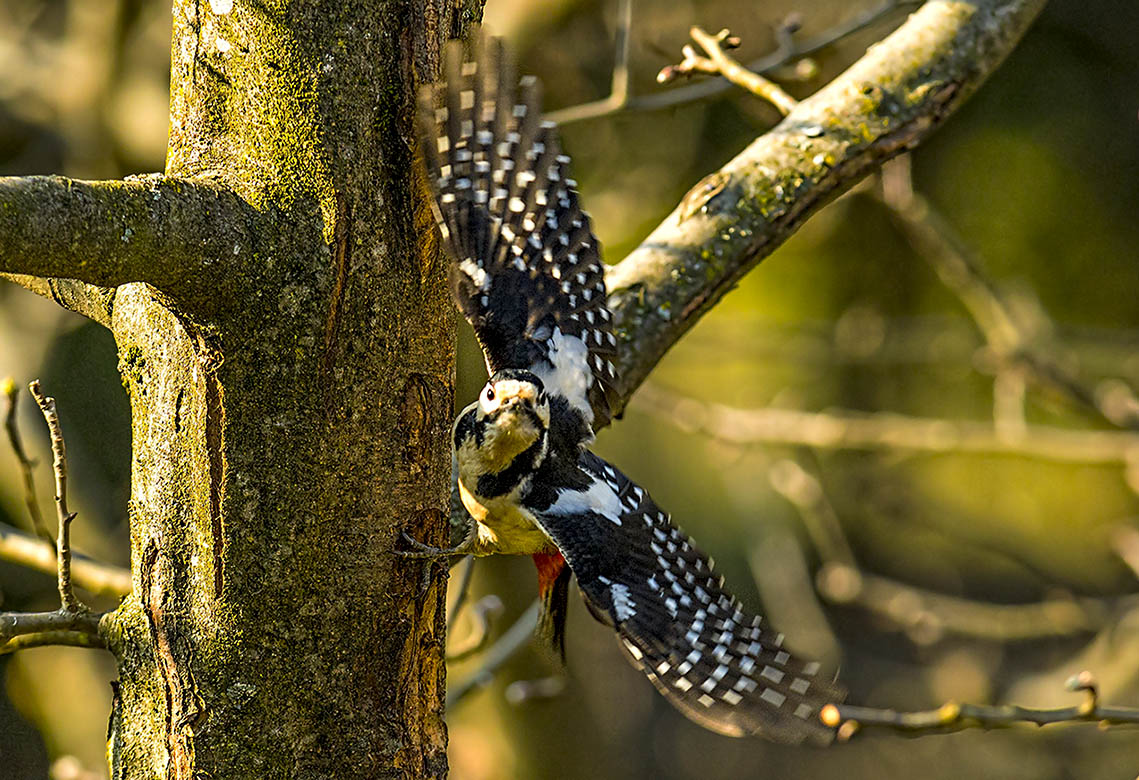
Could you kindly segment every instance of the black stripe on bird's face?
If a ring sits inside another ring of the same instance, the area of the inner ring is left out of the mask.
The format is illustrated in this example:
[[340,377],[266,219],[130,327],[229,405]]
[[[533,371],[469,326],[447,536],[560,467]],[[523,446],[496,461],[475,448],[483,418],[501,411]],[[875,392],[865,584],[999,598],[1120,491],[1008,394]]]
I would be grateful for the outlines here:
[[470,489],[484,476],[506,472],[522,458],[528,470],[536,467],[544,456],[550,416],[549,405],[540,380],[528,372],[520,370],[509,370],[496,373],[456,428],[456,451],[462,476]]

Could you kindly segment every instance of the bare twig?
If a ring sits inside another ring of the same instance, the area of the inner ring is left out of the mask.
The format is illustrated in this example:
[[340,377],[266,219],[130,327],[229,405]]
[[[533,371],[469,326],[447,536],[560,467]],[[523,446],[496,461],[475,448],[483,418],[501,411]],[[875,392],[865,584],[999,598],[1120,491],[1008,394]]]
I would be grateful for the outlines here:
[[1085,671],[1069,679],[1066,686],[1069,690],[1084,692],[1084,701],[1077,706],[1049,709],[1040,709],[1011,705],[984,705],[948,703],[934,710],[910,712],[846,705],[827,705],[819,715],[824,723],[838,729],[839,739],[849,739],[865,726],[882,726],[913,735],[950,732],[971,728],[993,728],[1029,724],[1040,726],[1061,723],[1097,723],[1101,726],[1116,724],[1139,724],[1139,709],[1100,705],[1091,675]]
[[707,56],[698,55],[692,45],[683,47],[684,60],[677,65],[666,66],[656,75],[659,83],[668,83],[681,76],[689,76],[699,73],[722,76],[732,83],[771,103],[785,116],[797,106],[797,101],[776,84],[763,76],[746,68],[725,53],[724,48],[737,48],[740,40],[731,36],[727,28],[712,36],[697,25],[690,29],[690,36],[705,52]]
[[[799,41],[791,34],[792,27],[784,23],[776,29],[777,46],[776,50],[747,64],[747,69],[756,73],[770,76],[779,69],[829,47],[892,16],[901,9],[920,5],[921,0],[888,0],[813,37]],[[735,86],[728,81],[711,80],[641,96],[633,96],[626,89],[618,98],[614,98],[615,90],[605,99],[550,112],[546,118],[563,125],[579,121],[607,116],[624,111],[648,111],[681,105],[719,95]],[[616,66],[613,83],[617,82]]]
[[66,493],[67,471],[65,446],[54,399],[44,395],[37,380],[30,384],[30,390],[42,412],[49,431],[53,455],[53,470],[55,475],[58,530],[55,555],[58,586],[61,604],[60,609],[53,612],[29,613],[0,613],[0,654],[26,648],[54,644],[90,647],[105,647],[99,628],[102,615],[93,613],[75,595],[72,582],[72,558],[70,546],[70,524],[76,515],[68,510]]
[[1018,435],[1010,435],[990,423],[913,417],[890,413],[863,413],[836,410],[824,413],[772,408],[744,409],[699,401],[670,392],[654,384],[645,384],[636,397],[634,408],[685,430],[699,431],[724,442],[738,445],[779,444],[827,449],[901,450],[929,453],[970,453],[1008,455],[1062,462],[1099,463],[1127,463],[1139,457],[1139,436],[1128,432],[1075,430],[1039,425],[1025,426]]
[[540,601],[536,599],[527,609],[486,652],[479,668],[452,686],[448,692],[446,705],[450,709],[475,690],[488,684],[492,679],[497,670],[525,646],[530,639],[537,624],[540,607]]
[[474,629],[469,637],[456,648],[447,653],[447,661],[457,661],[468,657],[482,650],[489,638],[494,618],[501,614],[503,607],[501,599],[497,595],[491,594],[478,600],[472,607],[470,611],[474,624]]
[[[914,248],[934,269],[943,283],[961,300],[981,331],[996,362],[998,379],[1007,371],[1024,372],[1039,384],[1064,396],[1116,426],[1139,431],[1139,405],[1130,389],[1124,387],[1123,403],[1116,396],[1098,394],[1083,382],[1075,371],[1057,359],[1043,335],[1049,330],[1046,314],[1036,312],[1041,322],[1030,328],[1017,317],[1014,308],[1004,294],[984,272],[983,265],[949,223],[921,194],[913,190],[908,160],[903,158],[883,167],[880,198],[901,231]],[[996,403],[1001,404],[999,388]]]
[[[74,584],[96,595],[112,597],[122,597],[132,592],[131,573],[129,569],[101,562],[74,551],[72,557],[72,580]],[[57,567],[54,540],[49,543],[4,524],[0,524],[0,558],[48,574],[57,574]]]
[[50,542],[53,538],[44,523],[36,494],[34,482],[34,463],[26,454],[19,431],[17,415],[18,411],[19,391],[15,382],[10,378],[6,378],[1,386],[6,400],[5,427],[10,445],[20,465],[24,486],[24,496],[33,531],[42,538]]
[[70,525],[76,515],[68,510],[67,497],[67,468],[65,444],[54,398],[43,394],[38,379],[29,384],[30,391],[40,408],[48,428],[53,456],[53,470],[55,478],[55,497],[58,519],[58,534],[56,548],[58,567],[58,585],[62,611],[69,613],[79,612],[88,610],[75,596],[71,580],[71,564]]
[[628,104],[630,97],[629,45],[632,16],[632,0],[619,0],[618,7],[614,65],[611,78],[610,94],[604,99],[561,109],[547,114],[545,118],[558,124],[567,124],[592,118],[609,115],[623,110]]
[[473,555],[465,558],[462,563],[463,569],[454,600],[449,610],[447,622],[447,631],[449,636],[454,627],[469,595],[471,582],[473,577],[475,559]]

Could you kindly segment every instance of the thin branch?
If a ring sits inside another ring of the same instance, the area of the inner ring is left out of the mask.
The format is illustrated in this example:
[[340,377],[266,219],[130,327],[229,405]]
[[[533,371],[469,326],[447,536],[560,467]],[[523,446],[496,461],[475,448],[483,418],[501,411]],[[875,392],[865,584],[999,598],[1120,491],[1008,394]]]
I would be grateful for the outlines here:
[[775,250],[813,214],[887,160],[919,144],[991,74],[1019,40],[1044,5],[1044,0],[979,0],[965,5],[947,0],[929,0],[902,25],[824,89],[802,102],[776,127],[758,139],[732,161],[697,184],[662,224],[621,263],[608,269],[607,284],[621,347],[619,395],[626,401],[672,344],[763,258]]
[[447,622],[447,631],[449,635],[453,629],[469,595],[474,570],[475,558],[472,554],[463,558],[463,569],[456,591],[456,596],[449,610]]
[[67,502],[67,473],[66,450],[54,398],[45,396],[37,379],[29,385],[31,393],[40,408],[48,428],[52,451],[58,526],[55,555],[58,588],[61,608],[52,612],[30,613],[0,612],[0,654],[26,648],[54,644],[90,647],[106,647],[99,628],[102,615],[94,613],[75,596],[72,580],[72,554],[70,544],[70,525],[76,515],[70,511]]
[[[922,0],[888,0],[812,37],[800,41],[788,33],[789,25],[783,24],[775,30],[778,43],[776,50],[747,64],[748,70],[770,76],[779,69],[825,49],[896,14],[900,9],[911,8],[920,4]],[[735,86],[727,81],[712,80],[646,95],[634,96],[627,91],[615,97],[615,90],[605,99],[562,109],[547,114],[546,118],[561,125],[589,119],[595,119],[626,111],[646,111],[678,106],[719,95]],[[615,68],[614,79],[616,84],[617,73]]]
[[71,561],[70,526],[76,515],[69,511],[67,501],[67,472],[66,449],[54,398],[43,394],[38,379],[29,384],[30,391],[40,408],[48,428],[53,456],[53,471],[55,478],[55,500],[58,518],[58,534],[56,546],[58,581],[62,612],[69,613],[85,612],[87,608],[75,596],[71,579]]
[[817,586],[820,594],[829,602],[861,608],[899,627],[915,643],[929,645],[949,635],[999,642],[1028,641],[1093,633],[1110,625],[1120,614],[1139,606],[1139,598],[1131,596],[1111,600],[1065,596],[1050,597],[1040,602],[1021,604],[997,604],[955,597],[915,587],[839,564],[831,564],[821,568],[817,576]]
[[611,78],[610,94],[604,99],[561,109],[546,114],[545,119],[561,125],[612,114],[621,111],[629,104],[630,96],[629,44],[632,19],[632,0],[619,0],[618,7],[614,65]]
[[1085,671],[1069,680],[1066,686],[1070,691],[1083,691],[1085,698],[1081,704],[1065,708],[1040,709],[1011,705],[984,705],[948,703],[934,710],[910,712],[846,705],[827,705],[819,715],[824,723],[838,729],[839,739],[848,740],[864,727],[873,726],[885,727],[912,735],[953,732],[971,728],[987,728],[1008,727],[1025,724],[1041,726],[1059,723],[1098,723],[1101,727],[1114,724],[1139,724],[1139,708],[1099,705],[1095,685],[1090,674]]
[[[87,182],[55,176],[0,177],[0,272],[45,294],[44,286],[25,277],[53,277],[78,280],[102,289],[132,282],[147,282],[183,302],[216,306],[217,286],[243,266],[253,249],[261,220],[255,210],[237,196],[212,182],[172,179],[156,175],[119,181]],[[66,293],[84,299],[98,292],[72,286]]]
[[1016,604],[997,604],[955,597],[915,587],[861,570],[837,515],[818,479],[793,460],[787,459],[774,464],[770,473],[772,486],[797,509],[806,530],[823,562],[816,576],[816,589],[828,602],[861,608],[900,628],[915,643],[929,645],[949,634],[1000,642],[1021,641],[1094,632],[1107,626],[1120,614],[1139,605],[1139,596],[1128,596],[1110,600],[1057,595],[1036,603]]
[[705,51],[707,56],[699,56],[691,46],[683,47],[684,60],[677,65],[666,66],[658,73],[657,80],[661,83],[668,83],[682,76],[689,76],[699,73],[722,76],[732,83],[769,102],[785,117],[797,106],[797,101],[776,84],[763,76],[746,68],[725,53],[724,48],[737,48],[740,40],[731,36],[727,28],[712,36],[697,25],[690,29],[690,36]]
[[926,198],[913,190],[908,160],[902,159],[884,168],[879,199],[888,209],[895,223],[917,252],[928,261],[946,287],[958,297],[975,321],[998,364],[998,381],[1009,381],[1009,376],[1002,378],[1002,368],[1025,372],[1039,384],[1060,394],[1116,426],[1139,430],[1139,404],[1129,390],[1127,403],[1112,403],[1110,397],[1100,396],[1080,379],[1076,372],[1056,358],[1043,335],[1049,330],[1047,316],[1038,311],[1040,322],[1036,327],[1026,327],[1005,295],[985,273],[982,264],[944,216],[940,214]]
[[27,455],[23,445],[18,426],[18,411],[19,391],[17,385],[10,377],[3,381],[2,389],[6,400],[5,427],[11,448],[20,465],[23,481],[25,502],[33,531],[43,539],[48,540],[52,538],[45,525],[36,495],[34,480],[34,463]]
[[484,648],[489,639],[494,620],[503,611],[503,603],[497,595],[491,594],[480,599],[472,606],[470,613],[474,622],[474,628],[470,636],[453,649],[449,650],[446,656],[446,660],[452,662],[461,660],[475,654]]
[[829,449],[885,450],[935,454],[980,454],[1018,456],[1050,461],[1105,464],[1130,463],[1139,457],[1139,435],[1128,432],[1075,430],[1041,425],[1027,425],[1013,436],[990,423],[915,417],[891,413],[864,413],[842,410],[811,412],[777,408],[744,409],[692,399],[671,392],[653,383],[641,387],[634,408],[686,431],[698,431],[723,442],[738,445],[773,444]]
[[540,601],[536,599],[527,609],[486,652],[478,669],[450,687],[448,691],[446,705],[448,709],[457,704],[475,690],[489,684],[497,670],[503,665],[528,643],[537,624],[540,607]]
[[[129,594],[132,588],[131,573],[129,569],[101,562],[79,553],[72,553],[72,580],[74,584],[96,595],[116,598]],[[54,544],[45,542],[10,526],[0,523],[0,558],[47,574],[57,574],[56,558]]]

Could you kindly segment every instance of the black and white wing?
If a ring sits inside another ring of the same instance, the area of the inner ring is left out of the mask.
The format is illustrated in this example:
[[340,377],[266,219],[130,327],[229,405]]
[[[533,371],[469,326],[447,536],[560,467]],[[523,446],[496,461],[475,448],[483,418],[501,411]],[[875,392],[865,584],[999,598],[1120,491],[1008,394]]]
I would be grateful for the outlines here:
[[454,258],[452,285],[459,308],[475,330],[491,374],[505,368],[528,369],[540,377],[549,393],[562,396],[596,429],[608,422],[616,378],[614,361],[616,350],[599,246],[567,171],[569,159],[560,153],[555,125],[541,120],[540,87],[531,76],[517,84],[500,40],[490,38],[473,61],[464,62],[459,45],[448,47],[445,82],[425,89],[420,98],[420,129],[441,231]]
[[646,492],[601,458],[586,451],[578,464],[591,480],[580,490],[560,490],[546,498],[552,503],[536,512],[540,523],[565,556],[595,617],[615,628],[629,660],[646,674],[660,692],[689,718],[712,730],[731,736],[761,735],[779,741],[829,743],[835,733],[818,719],[821,706],[842,701],[845,691],[820,672],[819,664],[794,656],[783,648],[783,635],[763,625],[760,617],[748,614],[713,571],[711,562],[669,519]]

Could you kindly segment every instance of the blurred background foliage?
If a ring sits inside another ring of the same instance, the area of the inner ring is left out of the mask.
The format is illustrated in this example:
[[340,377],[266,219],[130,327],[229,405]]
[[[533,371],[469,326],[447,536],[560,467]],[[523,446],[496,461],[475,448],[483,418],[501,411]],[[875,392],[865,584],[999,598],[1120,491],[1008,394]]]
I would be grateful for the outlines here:
[[[1133,414],[1139,373],[1139,58],[1139,8],[1133,2],[1054,0],[1003,68],[932,140],[911,156],[913,184],[981,263],[1037,347],[1080,377],[1103,413],[1083,408],[1064,393],[1040,389],[996,358],[961,300],[915,249],[871,182],[833,204],[748,277],[666,357],[621,421],[601,434],[596,448],[644,485],[716,559],[734,590],[788,633],[791,644],[839,666],[854,703],[924,709],[950,699],[1052,706],[1074,703],[1062,682],[1085,667],[1097,674],[1106,701],[1136,705],[1139,635],[1135,574],[1126,564],[1128,531],[1139,527],[1139,455],[1100,462],[1022,456],[753,445],[706,434],[710,401],[745,410],[859,411],[888,428],[888,412],[951,421],[999,422],[1012,438],[1043,425],[1078,431],[1109,430]],[[450,712],[452,775],[457,778],[958,777],[1131,779],[1139,772],[1136,732],[1086,727],[966,733],[912,740],[876,732],[829,750],[796,749],[709,734],[672,711],[621,657],[609,631],[595,624],[573,599],[566,672],[526,645]],[[159,0],[0,0],[0,173],[109,178],[162,169],[166,134],[170,8]],[[37,376],[58,399],[72,465],[77,549],[126,564],[130,415],[111,338],[103,329],[7,284],[0,288],[0,372],[24,383]],[[779,119],[768,105],[735,91],[708,101],[575,123],[563,129],[564,142],[610,263],[618,260],[664,217],[691,186]],[[0,778],[101,777],[113,664],[99,652],[45,647],[0,659]],[[512,41],[524,71],[542,76],[550,109],[602,98],[608,90],[617,10],[612,0],[489,0],[486,23]],[[656,71],[678,59],[690,25],[733,28],[744,62],[773,50],[779,25],[794,12],[808,38],[873,5],[871,1],[636,0],[631,35],[632,92],[654,92]],[[488,635],[493,643],[534,597],[534,572],[528,560],[501,559],[477,563],[471,599],[500,598]],[[796,97],[806,97],[904,19],[904,9],[816,55],[810,68],[786,68],[782,82]],[[0,563],[4,609],[49,609],[56,603],[53,579]],[[15,460],[0,446],[0,506],[9,524],[26,527]],[[485,377],[473,339],[462,333],[457,405],[473,399]],[[1044,604],[1033,638],[1013,637],[1017,623],[989,605]],[[47,438],[29,402],[21,414],[25,436],[42,464],[48,459]],[[487,656],[477,653],[451,668],[452,683],[477,677]],[[469,608],[456,617],[455,646],[475,629]],[[50,500],[49,473],[40,468],[40,497]],[[948,613],[926,591],[957,598]],[[885,590],[856,589],[872,580]]]

